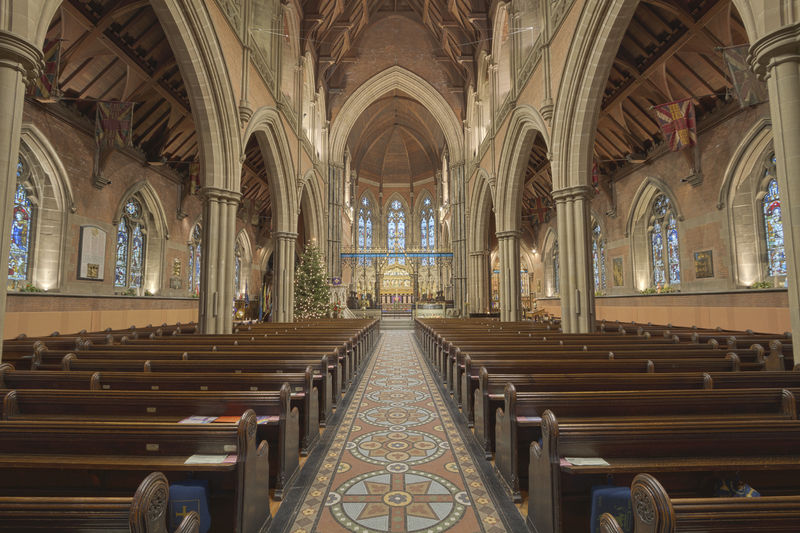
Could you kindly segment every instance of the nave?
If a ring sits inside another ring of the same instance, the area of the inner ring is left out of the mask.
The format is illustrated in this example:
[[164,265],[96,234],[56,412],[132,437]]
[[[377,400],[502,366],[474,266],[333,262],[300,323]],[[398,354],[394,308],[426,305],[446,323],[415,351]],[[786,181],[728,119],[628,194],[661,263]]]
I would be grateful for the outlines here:
[[[385,331],[362,377],[320,466],[289,528],[292,533],[348,531],[411,531],[496,532],[517,530],[526,527],[507,496],[492,494],[493,476],[474,454],[477,449],[470,440],[462,437],[463,423],[454,420],[438,386],[421,356],[409,330]],[[281,517],[279,512],[272,530],[278,530]],[[308,466],[312,467],[315,458],[310,456]]]

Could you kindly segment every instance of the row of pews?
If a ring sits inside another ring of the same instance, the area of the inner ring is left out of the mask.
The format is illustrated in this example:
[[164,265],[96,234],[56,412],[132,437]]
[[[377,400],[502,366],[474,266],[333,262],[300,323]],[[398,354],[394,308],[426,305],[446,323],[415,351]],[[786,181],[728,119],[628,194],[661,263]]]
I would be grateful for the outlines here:
[[311,323],[239,325],[232,335],[202,335],[194,324],[152,326],[34,338],[22,336],[4,342],[0,378],[0,531],[56,530],[61,531],[133,531],[138,532],[199,531],[253,533],[265,531],[271,522],[270,497],[278,502],[300,469],[301,458],[312,451],[324,427],[377,342],[379,322],[374,320],[324,320]]
[[[415,332],[425,356],[463,415],[515,502],[522,502],[527,493],[527,523],[533,532],[546,533],[587,531],[653,533],[745,531],[785,532],[800,531],[800,420],[800,373],[794,370],[791,334],[781,335],[621,323],[599,323],[593,334],[562,334],[556,324],[502,323],[486,319],[468,320],[416,319]],[[759,498],[713,497],[723,486],[753,487],[762,494]],[[606,495],[616,506],[617,512],[598,516],[598,496]]]

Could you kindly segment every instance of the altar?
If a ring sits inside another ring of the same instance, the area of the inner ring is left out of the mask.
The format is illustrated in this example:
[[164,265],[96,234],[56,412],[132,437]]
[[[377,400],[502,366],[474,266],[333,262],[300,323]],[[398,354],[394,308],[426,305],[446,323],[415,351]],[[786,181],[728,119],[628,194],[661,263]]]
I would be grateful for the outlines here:
[[394,265],[389,267],[382,273],[381,278],[380,303],[382,308],[387,309],[401,310],[410,309],[413,303],[414,286],[411,273],[406,267],[399,265]]

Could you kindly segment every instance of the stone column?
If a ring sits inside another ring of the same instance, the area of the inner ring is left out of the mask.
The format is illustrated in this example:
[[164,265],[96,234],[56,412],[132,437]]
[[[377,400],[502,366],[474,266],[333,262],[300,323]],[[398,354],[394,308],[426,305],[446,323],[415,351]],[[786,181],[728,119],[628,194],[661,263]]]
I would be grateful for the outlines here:
[[453,284],[453,297],[455,309],[459,310],[460,316],[466,316],[467,286],[466,279],[467,261],[466,238],[466,223],[465,180],[463,163],[450,167],[449,175],[452,180],[452,186],[453,198],[452,202],[453,210],[452,238],[453,248],[453,264],[452,268]]
[[587,185],[552,191],[556,206],[558,232],[562,328],[565,333],[588,333],[594,330],[594,294],[592,272],[589,207],[592,189]]
[[[13,198],[16,187],[16,172],[19,153],[20,137],[26,82],[39,74],[43,64],[42,52],[35,46],[15,34],[0,30],[0,92],[3,96],[3,104],[0,108],[0,167],[5,177],[2,190],[3,214],[0,226],[2,248],[0,252],[7,260],[9,254],[11,226],[13,213]],[[2,272],[0,279],[0,308],[5,310],[6,306],[8,271],[1,268]],[[5,313],[0,313],[0,332],[3,331]],[[0,338],[0,359],[2,355],[2,342]]]
[[205,333],[230,333],[232,329],[232,310],[234,266],[235,215],[241,193],[206,186],[201,192],[204,200],[202,269],[200,281],[200,307],[199,312],[201,330]]
[[342,273],[341,268],[341,223],[342,207],[341,200],[342,176],[344,171],[343,167],[329,164],[328,197],[328,231],[327,264],[329,277],[341,277]]
[[[769,102],[776,161],[777,176],[782,204],[781,211],[787,267],[788,293],[792,332],[800,332],[800,150],[800,54],[800,23],[782,28],[758,40],[750,47],[750,57],[754,70],[767,82],[769,93]],[[793,345],[795,362],[800,360],[800,342]]]
[[471,290],[469,310],[471,312],[480,313],[487,312],[489,297],[487,289],[489,285],[488,274],[488,251],[484,250],[470,252],[470,268],[471,278],[470,286]]
[[519,231],[515,230],[497,232],[498,244],[498,251],[500,259],[500,299],[501,321],[518,321],[520,317],[520,289]]
[[275,306],[275,322],[293,322],[295,259],[295,252],[297,233],[293,232],[275,232],[276,266],[274,282]]

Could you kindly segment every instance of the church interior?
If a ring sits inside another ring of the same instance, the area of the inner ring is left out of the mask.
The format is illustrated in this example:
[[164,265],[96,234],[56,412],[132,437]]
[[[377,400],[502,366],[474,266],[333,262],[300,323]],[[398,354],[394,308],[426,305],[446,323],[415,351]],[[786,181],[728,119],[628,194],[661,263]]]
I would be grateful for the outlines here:
[[571,533],[800,532],[800,484],[796,476],[800,443],[800,366],[795,367],[792,331],[800,321],[800,199],[800,102],[800,0],[3,0],[0,7],[0,166],[6,169],[0,233],[9,268],[0,289],[0,531],[273,533],[419,531]]

